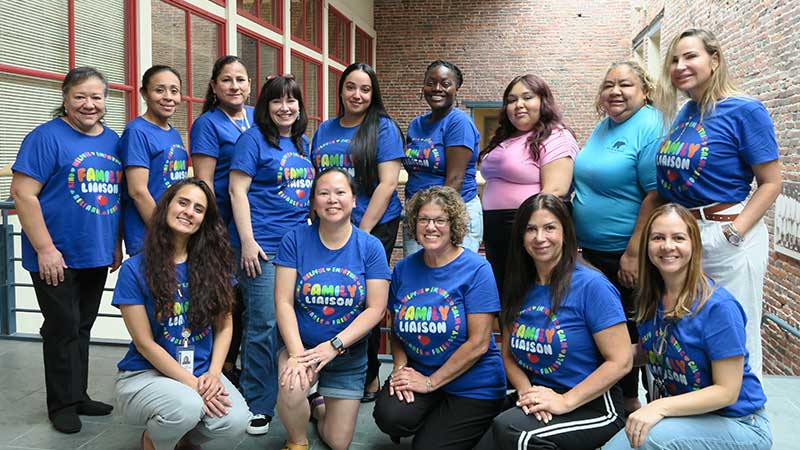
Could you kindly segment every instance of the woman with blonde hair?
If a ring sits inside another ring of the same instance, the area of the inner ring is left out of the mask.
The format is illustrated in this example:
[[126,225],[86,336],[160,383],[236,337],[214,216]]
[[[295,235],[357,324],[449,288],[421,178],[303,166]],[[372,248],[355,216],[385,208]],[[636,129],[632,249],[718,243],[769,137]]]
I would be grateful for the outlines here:
[[[663,65],[661,83],[656,103],[667,121],[674,117],[670,130],[656,157],[658,192],[663,199],[685,206],[699,222],[703,242],[704,262],[703,270],[732,293],[742,305],[748,318],[747,339],[755,375],[761,376],[761,346],[760,327],[763,293],[763,281],[766,270],[769,247],[767,230],[762,217],[781,191],[781,167],[773,123],[764,105],[756,99],[744,95],[730,80],[727,65],[718,40],[709,30],[686,29],[672,40]],[[675,115],[677,91],[690,98]],[[757,187],[750,197],[751,183],[755,177]]]

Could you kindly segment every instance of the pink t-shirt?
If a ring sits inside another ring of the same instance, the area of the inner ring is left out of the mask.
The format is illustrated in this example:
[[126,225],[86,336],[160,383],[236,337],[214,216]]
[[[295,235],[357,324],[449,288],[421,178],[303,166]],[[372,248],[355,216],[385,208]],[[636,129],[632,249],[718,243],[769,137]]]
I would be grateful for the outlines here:
[[541,182],[540,171],[541,167],[555,160],[566,157],[575,159],[579,149],[577,142],[570,132],[563,128],[558,128],[543,142],[538,163],[531,160],[527,142],[530,132],[523,135],[505,140],[489,153],[480,165],[480,172],[486,183],[483,193],[482,204],[484,210],[517,209],[525,199],[541,191]]

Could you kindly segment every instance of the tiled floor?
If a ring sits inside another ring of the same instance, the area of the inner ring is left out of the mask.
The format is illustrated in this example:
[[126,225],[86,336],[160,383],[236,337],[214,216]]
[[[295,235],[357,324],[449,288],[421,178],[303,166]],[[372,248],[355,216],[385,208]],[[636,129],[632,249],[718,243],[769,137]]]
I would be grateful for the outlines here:
[[[0,449],[111,450],[138,450],[138,442],[142,429],[124,424],[118,416],[96,417],[83,417],[83,430],[78,434],[66,435],[54,431],[47,420],[40,343],[5,340],[0,340]],[[775,450],[800,450],[800,441],[793,434],[800,423],[800,377],[767,377],[765,384],[769,400],[767,409],[772,421]],[[91,349],[90,395],[98,400],[114,402],[113,388],[117,362],[126,350],[121,347],[94,345]],[[362,405],[352,450],[410,450],[408,439],[399,446],[395,445],[375,427],[371,414],[372,404]],[[276,418],[269,434],[261,437],[243,436],[237,441],[211,442],[203,447],[207,450],[264,450],[279,449],[285,438],[285,432]],[[311,441],[311,449],[328,448],[313,434]],[[384,365],[382,373],[389,369]]]

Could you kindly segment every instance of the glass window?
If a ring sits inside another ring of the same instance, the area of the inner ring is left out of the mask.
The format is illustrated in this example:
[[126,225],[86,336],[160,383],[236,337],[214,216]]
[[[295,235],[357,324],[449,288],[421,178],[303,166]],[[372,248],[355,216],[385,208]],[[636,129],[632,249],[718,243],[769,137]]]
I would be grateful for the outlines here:
[[237,0],[237,8],[240,14],[266,26],[278,29],[282,29],[282,4],[281,0]]
[[280,65],[281,52],[278,46],[262,41],[240,31],[237,35],[239,57],[243,59],[249,75],[251,79],[251,95],[246,104],[254,106],[256,102],[267,76],[280,73]]
[[331,58],[345,65],[349,64],[350,56],[350,26],[351,22],[344,16],[332,7],[329,7],[328,22],[328,53]]
[[355,50],[355,62],[363,62],[368,64],[374,66],[372,59],[372,37],[364,31],[357,27],[356,27]]
[[339,94],[338,87],[340,78],[342,73],[337,70],[331,68],[329,69],[328,84],[328,114],[327,118],[332,118],[337,116],[338,108]]
[[303,92],[303,99],[309,121],[307,130],[307,134],[310,139],[321,121],[322,117],[321,104],[321,65],[318,63],[292,53],[291,62],[292,73],[302,88]]
[[308,45],[317,49],[321,49],[322,45],[321,32],[321,20],[322,4],[321,0],[291,0],[290,10],[291,20],[291,31],[292,37]]

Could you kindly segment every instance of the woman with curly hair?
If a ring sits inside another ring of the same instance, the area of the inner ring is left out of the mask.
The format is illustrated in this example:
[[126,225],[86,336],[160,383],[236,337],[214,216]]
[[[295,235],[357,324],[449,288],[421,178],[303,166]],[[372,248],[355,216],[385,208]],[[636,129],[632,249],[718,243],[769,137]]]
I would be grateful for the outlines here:
[[475,252],[465,250],[461,244],[470,227],[467,208],[458,192],[448,186],[434,186],[419,192],[405,205],[408,226],[423,249],[405,258],[396,265],[392,276],[388,305],[392,320],[392,341],[393,371],[377,398],[374,415],[377,426],[394,440],[413,435],[412,449],[470,449],[476,444],[495,416],[502,408],[506,386],[501,357],[492,335],[494,315],[500,311],[500,302],[490,264]]
[[478,155],[481,173],[486,182],[482,196],[484,240],[486,256],[492,266],[499,290],[502,294],[512,223],[518,207],[525,199],[540,192],[551,193],[563,198],[569,194],[572,181],[574,161],[578,151],[578,145],[571,130],[564,125],[561,112],[547,83],[537,75],[528,74],[515,77],[508,85],[503,95],[503,104],[498,115],[499,125],[486,148]]
[[119,307],[132,340],[128,353],[118,365],[120,371],[116,387],[119,408],[127,421],[147,427],[141,437],[141,448],[147,450],[192,449],[194,444],[217,437],[232,437],[244,433],[250,416],[245,400],[221,372],[231,339],[234,266],[232,252],[211,191],[205,182],[191,177],[170,187],[158,202],[144,244],[143,252],[125,261],[121,269],[112,304]]

